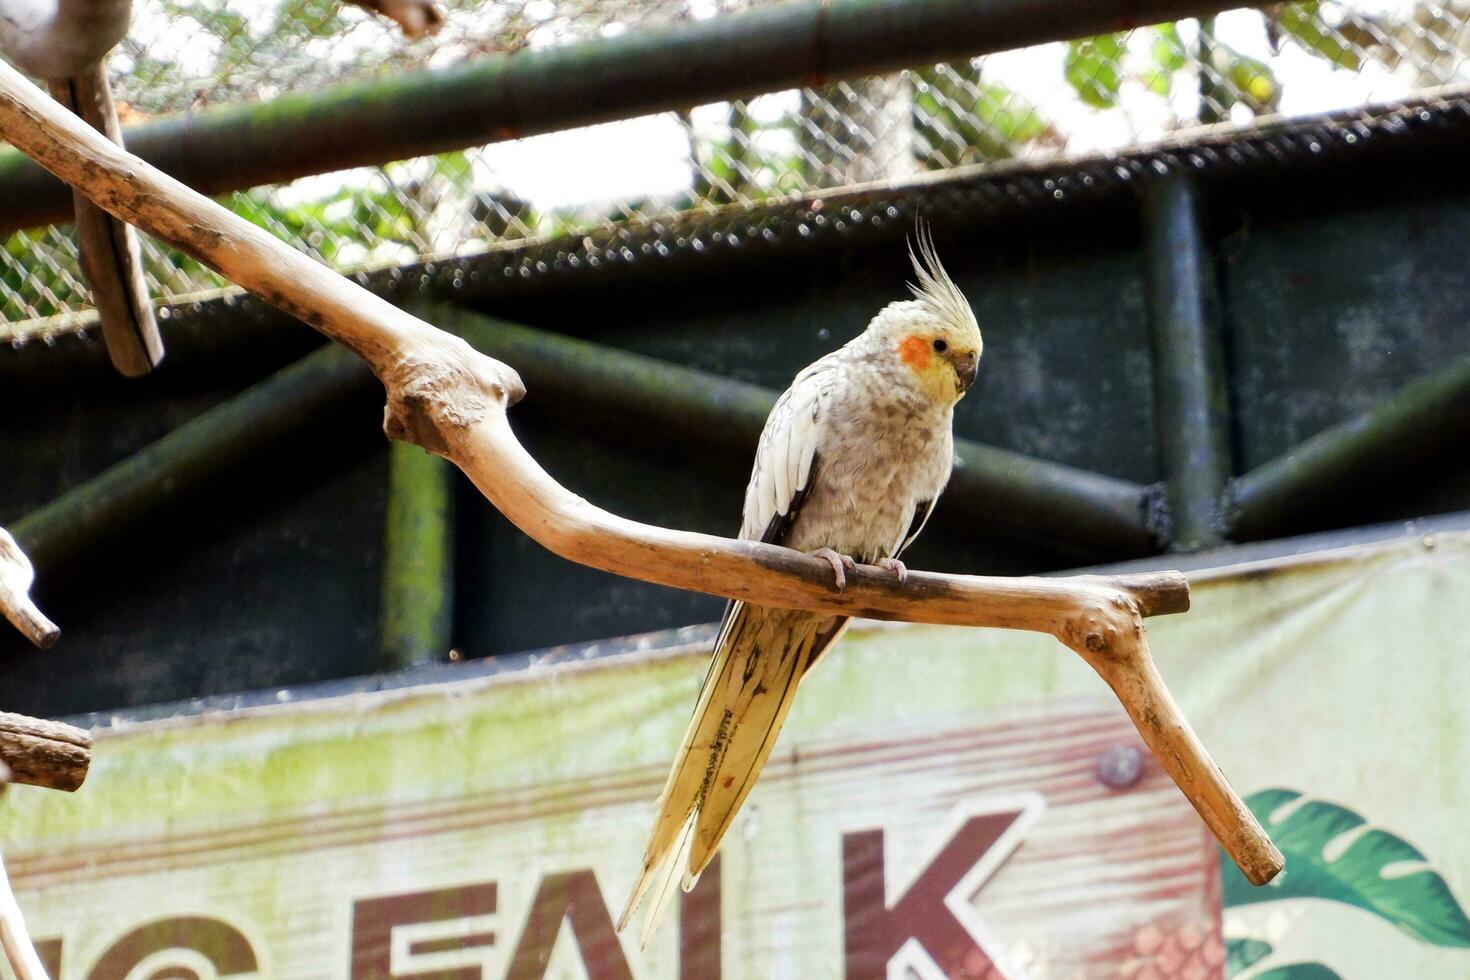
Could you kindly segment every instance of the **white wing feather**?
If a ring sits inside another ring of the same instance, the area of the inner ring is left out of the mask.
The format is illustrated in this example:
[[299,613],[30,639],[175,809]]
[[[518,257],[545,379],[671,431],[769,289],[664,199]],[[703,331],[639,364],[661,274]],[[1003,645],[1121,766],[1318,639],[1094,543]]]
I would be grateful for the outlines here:
[[824,358],[801,373],[777,402],[768,418],[758,446],[752,475],[745,502],[741,537],[760,540],[776,515],[787,515],[796,499],[808,486],[821,439],[826,408],[833,382],[833,364]]

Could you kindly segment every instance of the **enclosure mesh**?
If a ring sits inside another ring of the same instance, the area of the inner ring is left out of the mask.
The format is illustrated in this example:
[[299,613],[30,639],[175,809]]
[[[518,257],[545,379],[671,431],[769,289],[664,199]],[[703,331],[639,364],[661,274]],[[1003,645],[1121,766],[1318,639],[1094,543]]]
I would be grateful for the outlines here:
[[[1019,50],[815,89],[785,92],[325,175],[225,195],[223,203],[338,269],[358,270],[461,257],[493,246],[587,234],[603,241],[620,226],[651,227],[677,216],[771,206],[854,185],[901,186],[923,175],[963,168],[1023,170],[1172,142],[1205,126],[1226,132],[1257,129],[1263,122],[1333,113],[1323,125],[1344,129],[1431,90],[1470,86],[1470,0],[1442,3],[1389,0],[1284,4]],[[449,0],[445,28],[425,39],[405,42],[391,23],[328,0],[286,0],[272,4],[215,0],[136,0],[133,30],[109,63],[124,124],[197,107],[456,63],[485,53],[542,47],[734,12],[738,5],[696,0]],[[48,227],[13,234],[0,258],[0,320],[16,344],[87,323],[89,306],[68,227]],[[192,261],[144,236],[147,280],[156,300],[175,303],[228,285]]]

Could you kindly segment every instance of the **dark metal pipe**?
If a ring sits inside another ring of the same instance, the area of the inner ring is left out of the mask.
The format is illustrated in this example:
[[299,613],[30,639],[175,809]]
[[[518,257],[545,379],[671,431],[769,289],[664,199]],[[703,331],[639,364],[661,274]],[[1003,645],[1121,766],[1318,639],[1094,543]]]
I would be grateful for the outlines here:
[[147,447],[19,520],[10,529],[40,572],[53,574],[71,566],[103,541],[168,512],[178,501],[198,488],[249,465],[290,432],[317,419],[337,401],[369,390],[376,380],[363,362],[345,349],[332,345],[313,353],[226,402],[198,416]]
[[1171,522],[1171,550],[1194,551],[1222,544],[1218,504],[1231,470],[1228,435],[1228,400],[1218,319],[1219,305],[1212,262],[1202,228],[1201,204],[1194,178],[1178,173],[1151,182],[1144,191],[1144,210],[1157,434],[1164,467]]
[[1229,482],[1224,504],[1232,537],[1241,540],[1257,540],[1292,533],[1312,524],[1315,516],[1341,502],[1343,494],[1363,495],[1401,478],[1408,471],[1470,441],[1470,357],[1434,374],[1411,383],[1371,410],[1321,432],[1286,453]]
[[[1010,49],[1201,15],[1238,5],[1215,0],[842,0],[794,0],[736,14],[580,43],[487,56],[457,66],[285,95],[267,102],[224,105],[157,120],[123,132],[128,149],[203,193],[210,194],[590,124]],[[64,220],[71,207],[66,187],[14,151],[0,155],[0,233]]]
[[[654,427],[661,438],[721,448],[749,456],[777,395],[768,389],[590,342],[508,323],[449,304],[426,304],[414,309],[418,315],[467,339],[474,347],[515,367],[528,385],[527,405],[547,403],[584,412],[616,412],[621,424]],[[1160,546],[1147,521],[1150,492],[1143,486],[962,439],[956,442],[957,465],[942,505],[984,531],[1069,550],[1119,556],[1156,554]]]
[[392,442],[389,452],[389,487],[386,512],[379,669],[391,671],[446,659],[451,645],[454,587],[454,529],[452,513],[454,467],[447,461],[407,442]]

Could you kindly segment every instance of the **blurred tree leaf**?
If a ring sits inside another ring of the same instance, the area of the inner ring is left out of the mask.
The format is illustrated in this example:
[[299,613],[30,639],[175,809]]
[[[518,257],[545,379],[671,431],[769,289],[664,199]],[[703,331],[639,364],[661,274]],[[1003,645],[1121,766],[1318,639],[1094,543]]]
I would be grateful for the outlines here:
[[1308,51],[1344,69],[1356,71],[1362,66],[1362,59],[1358,52],[1346,42],[1341,33],[1327,26],[1321,16],[1321,3],[1315,0],[1309,2],[1285,4],[1278,8],[1271,17],[1280,32],[1293,38]]
[[1122,61],[1125,51],[1124,34],[1109,34],[1069,41],[1064,66],[1065,77],[1083,101],[1097,108],[1112,108],[1116,103],[1123,78]]
[[1172,90],[1173,75],[1189,63],[1189,53],[1178,31],[1177,24],[1167,23],[1147,29],[1154,35],[1150,50],[1152,65],[1143,73],[1143,81],[1150,90],[1161,96],[1168,96]]
[[1050,128],[1042,119],[1034,107],[1001,85],[988,83],[981,86],[980,94],[974,106],[974,112],[986,129],[1008,144],[1015,145],[1030,142],[1044,136]]
[[1270,67],[1263,62],[1245,55],[1217,41],[1212,50],[1211,64],[1225,84],[1216,90],[1216,97],[1243,104],[1257,115],[1275,112],[1279,106],[1280,87]]
[[1151,50],[1155,64],[1161,69],[1167,72],[1179,71],[1189,63],[1189,52],[1179,33],[1177,24],[1166,23],[1150,28],[1156,36]]
[[927,169],[941,169],[970,163],[1010,159],[1026,146],[1055,138],[1056,130],[1034,106],[1004,86],[982,80],[979,67],[970,64],[915,71],[914,126],[918,140],[914,152]]

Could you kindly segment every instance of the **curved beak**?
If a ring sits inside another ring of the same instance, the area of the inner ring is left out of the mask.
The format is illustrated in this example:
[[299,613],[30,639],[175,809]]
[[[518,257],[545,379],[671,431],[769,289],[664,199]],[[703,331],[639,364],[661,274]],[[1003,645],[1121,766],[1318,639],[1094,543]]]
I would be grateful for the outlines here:
[[973,350],[960,355],[956,355],[953,360],[958,380],[959,390],[961,394],[968,391],[977,376],[979,354]]

